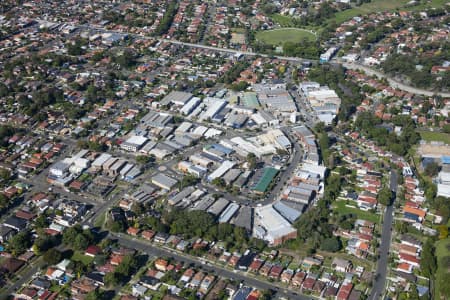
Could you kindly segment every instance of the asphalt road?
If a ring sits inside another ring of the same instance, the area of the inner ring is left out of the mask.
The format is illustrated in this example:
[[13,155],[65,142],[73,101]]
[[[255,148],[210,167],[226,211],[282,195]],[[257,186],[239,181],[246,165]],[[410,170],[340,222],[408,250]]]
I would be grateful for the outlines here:
[[[307,59],[296,57],[277,56],[259,53],[255,52],[241,51],[233,49],[216,47],[193,43],[184,42],[176,40],[170,39],[157,39],[153,37],[136,34],[114,30],[108,30],[103,27],[90,24],[70,24],[78,29],[91,30],[103,33],[126,34],[134,38],[143,39],[159,40],[161,42],[170,43],[176,45],[184,46],[194,48],[198,48],[220,52],[234,54],[239,54],[247,56],[272,57],[282,60],[294,62],[302,62],[307,61],[317,63],[318,60]],[[46,22],[46,20],[36,18],[35,21],[39,22]],[[59,23],[59,25],[67,24],[69,23]]]
[[[279,181],[276,185],[267,196],[267,199],[260,203],[264,205],[272,203],[276,201],[284,186],[284,183],[289,180],[295,170],[298,166],[302,159],[303,152],[298,142],[294,139],[290,139],[293,146],[293,151],[292,158],[290,161],[290,163],[282,173],[281,173]],[[286,128],[280,128],[285,134],[286,136],[290,137],[289,130]]]
[[278,299],[281,297],[294,300],[305,300],[314,299],[313,297],[304,295],[297,294],[297,292],[291,291],[268,282],[251,277],[244,272],[238,271],[239,272],[234,272],[219,266],[210,264],[205,262],[204,264],[197,258],[177,252],[174,250],[170,250],[160,247],[156,247],[150,243],[135,239],[129,236],[125,235],[120,236],[116,234],[110,233],[110,237],[117,239],[119,243],[127,247],[131,247],[153,256],[173,257],[173,258],[186,264],[193,264],[207,272],[212,273],[223,278],[233,279],[237,281],[242,281],[245,285],[264,290],[272,289],[278,291],[274,299]]
[[390,189],[392,192],[397,193],[398,185],[398,175],[396,171],[394,170],[392,170],[390,174]]
[[[391,86],[397,89],[416,94],[420,94],[428,96],[438,95],[446,98],[450,97],[450,93],[446,92],[434,92],[413,87],[400,82],[381,72],[360,64],[352,63],[347,63],[339,61],[337,62],[349,69],[360,69],[365,71],[369,75],[374,75],[380,78],[386,78]],[[255,52],[241,51],[233,49],[214,47],[200,44],[183,42],[171,39],[158,39],[162,42],[170,43],[172,44],[215,51],[233,54],[239,54],[247,56],[273,57],[282,60],[299,63],[307,61],[317,63],[317,60],[307,59],[296,57],[277,56],[264,54]],[[153,38],[130,33],[108,30],[99,26],[87,25],[78,25],[74,24],[75,27],[91,30],[95,30],[106,33],[114,33],[127,34],[136,38],[145,39],[155,39]]]
[[[394,211],[394,207],[393,202],[390,206],[386,207],[385,213],[382,226],[381,244],[379,250],[379,257],[378,261],[376,274],[371,293],[368,299],[371,300],[381,299],[385,289],[390,245],[391,244],[392,228],[393,219]],[[395,193],[397,190],[397,178],[398,176],[395,170],[392,170],[390,176],[390,187],[394,194],[393,198],[395,201]]]
[[372,76],[374,75],[379,78],[386,78],[392,87],[398,89],[411,93],[428,96],[438,95],[446,98],[450,97],[450,93],[446,92],[438,92],[440,91],[435,92],[417,88],[404,84],[381,72],[369,67],[363,65],[358,63],[342,63],[343,66],[348,69],[358,70],[362,70],[368,75]]
[[28,269],[24,269],[25,274],[20,274],[20,279],[19,279],[10,286],[3,292],[0,295],[0,299],[7,299],[7,298],[24,284],[29,281],[32,277],[44,264],[41,257],[35,261],[31,267],[25,267]]

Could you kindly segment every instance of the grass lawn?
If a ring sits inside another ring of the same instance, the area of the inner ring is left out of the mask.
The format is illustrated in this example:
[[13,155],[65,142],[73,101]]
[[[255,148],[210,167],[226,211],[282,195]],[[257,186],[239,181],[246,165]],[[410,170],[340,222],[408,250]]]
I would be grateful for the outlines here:
[[352,262],[354,266],[361,266],[365,268],[365,270],[371,271],[374,267],[374,263],[366,259],[360,259],[352,255],[346,253],[340,252],[334,253],[318,250],[317,253],[325,257],[327,262],[327,266],[331,268],[331,263],[332,261],[335,257],[343,259],[352,261]]
[[290,27],[294,26],[293,22],[292,21],[292,17],[279,14],[274,14],[269,17],[273,20],[273,21],[283,27]]
[[279,45],[285,42],[289,41],[296,42],[300,42],[304,39],[315,40],[316,38],[314,34],[308,31],[303,29],[293,28],[283,28],[279,29],[261,31],[256,34],[256,39],[263,42],[267,44],[275,45]]
[[380,216],[371,212],[361,210],[356,207],[355,208],[347,206],[345,205],[347,205],[346,201],[335,201],[333,204],[333,208],[337,213],[341,215],[350,214],[354,214],[358,217],[356,218],[367,220],[375,223],[379,223],[380,219]]
[[243,28],[233,28],[232,27],[231,32],[238,33],[240,33],[245,34],[246,30]]
[[436,7],[440,7],[445,6],[446,0],[433,0],[429,3],[421,5],[413,6],[405,6],[410,0],[400,0],[396,1],[382,0],[373,0],[369,3],[366,3],[360,6],[355,6],[354,8],[343,11],[336,13],[335,18],[337,25],[356,16],[369,14],[375,12],[388,11],[392,11],[398,9],[408,11],[421,10],[427,8]]
[[87,266],[88,265],[92,262],[94,258],[93,258],[89,256],[83,255],[85,254],[79,251],[75,251],[71,259],[71,260],[76,261],[82,262],[83,264]]
[[439,286],[440,281],[440,277],[444,275],[446,271],[448,271],[447,267],[443,265],[442,259],[446,256],[449,256],[449,249],[446,247],[450,247],[450,238],[446,238],[446,239],[438,241],[435,245],[436,249],[435,252],[437,260],[437,264],[438,268],[436,273],[435,288],[435,295],[434,299],[439,300],[440,298],[441,300],[439,291],[440,285]]
[[102,227],[104,225],[106,217],[106,212],[103,212],[102,214],[95,219],[94,226],[97,227]]
[[425,131],[421,131],[419,132],[422,139],[429,142],[430,141],[439,141],[443,142],[447,144],[450,144],[450,134],[438,132]]

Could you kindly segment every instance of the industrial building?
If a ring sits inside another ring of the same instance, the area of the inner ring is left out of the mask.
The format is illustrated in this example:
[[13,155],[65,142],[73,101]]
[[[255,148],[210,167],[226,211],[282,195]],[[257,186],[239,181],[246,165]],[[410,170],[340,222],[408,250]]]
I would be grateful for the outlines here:
[[270,184],[277,175],[279,171],[279,170],[276,169],[271,167],[266,167],[263,172],[263,173],[255,185],[252,187],[252,191],[257,194],[264,194],[267,190]]
[[190,93],[179,91],[173,91],[166,95],[160,102],[160,104],[164,106],[168,106],[172,104],[180,107],[185,105],[194,96]]
[[211,196],[213,195],[207,195],[200,200],[201,201],[196,202],[194,206],[190,209],[195,210],[199,210],[206,211],[215,201],[215,199]]
[[302,212],[302,211],[297,210],[287,205],[282,201],[277,201],[273,206],[274,209],[287,220],[291,223],[293,223],[301,216]]
[[177,180],[170,177],[162,173],[159,173],[151,178],[151,182],[155,185],[163,189],[167,190],[171,190],[173,186],[175,186],[178,182]]
[[68,173],[71,163],[65,159],[63,160],[55,163],[50,167],[49,172],[50,174],[57,177],[62,177]]
[[230,221],[230,220],[236,213],[239,209],[239,205],[235,203],[231,203],[222,213],[219,218],[219,223],[226,223]]
[[241,206],[241,207],[234,218],[230,221],[230,223],[235,225],[236,226],[244,228],[249,231],[253,230],[252,229],[253,224],[252,219],[253,221],[252,214],[253,216],[252,209],[252,208],[248,206]]
[[210,213],[215,216],[219,216],[225,208],[229,205],[230,201],[224,198],[219,198],[215,203],[211,205],[207,211],[209,213]]
[[264,105],[270,110],[282,112],[296,112],[297,108],[295,103],[293,99],[287,90],[285,84],[256,84],[252,87],[256,91],[259,102]]
[[171,205],[176,205],[195,191],[195,188],[191,186],[184,188],[183,190],[174,196],[168,199],[168,204]]
[[329,89],[327,86],[322,86],[315,82],[303,82],[299,87],[299,89],[318,119],[328,125],[332,122],[338,113],[341,104],[341,100],[334,90]]
[[111,155],[107,153],[103,153],[99,156],[93,161],[91,166],[94,170],[95,171],[101,171],[105,162],[112,158],[112,155]]
[[141,119],[140,123],[136,129],[136,131],[147,130],[148,127],[153,128],[158,128],[163,129],[170,123],[172,123],[173,119],[173,118],[170,114],[157,112],[155,111],[150,111]]
[[148,140],[149,139],[143,136],[133,136],[129,138],[119,146],[126,151],[135,152],[136,152],[140,150],[145,144]]
[[181,109],[180,111],[182,115],[189,115],[198,107],[201,102],[201,99],[197,97],[193,97],[195,98],[190,99]]
[[229,170],[233,167],[235,166],[235,162],[234,162],[227,160],[226,160],[212,173],[208,176],[208,181],[210,181],[210,182],[217,178],[221,177]]
[[253,231],[253,236],[267,241],[271,246],[276,246],[281,244],[287,240],[291,239],[295,239],[297,235],[297,230],[272,207],[272,205],[266,205],[268,206],[259,207],[255,208],[254,226]]
[[228,103],[227,101],[222,99],[216,98],[204,98],[203,102],[207,107],[205,111],[200,115],[199,120],[201,121],[212,120]]

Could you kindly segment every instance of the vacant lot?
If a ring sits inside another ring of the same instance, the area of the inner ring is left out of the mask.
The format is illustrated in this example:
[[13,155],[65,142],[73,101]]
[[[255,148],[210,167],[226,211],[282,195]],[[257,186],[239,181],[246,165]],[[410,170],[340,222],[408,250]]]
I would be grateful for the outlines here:
[[420,132],[419,132],[422,139],[429,142],[434,141],[443,142],[446,144],[450,144],[450,134],[438,132],[422,131]]
[[276,45],[281,45],[288,41],[295,42],[300,42],[305,39],[313,40],[317,39],[315,35],[309,31],[301,29],[295,28],[284,28],[280,29],[277,29],[265,31],[261,31],[256,34],[256,39],[263,42],[267,44]]
[[85,266],[89,265],[93,260],[93,258],[89,256],[83,255],[85,254],[79,251],[75,251],[71,259],[71,260],[76,261],[82,262]]
[[335,212],[336,212],[340,215],[352,214],[356,215],[358,219],[361,219],[369,221],[376,223],[379,223],[380,219],[379,215],[368,211],[364,211],[352,206],[351,204],[347,205],[346,201],[335,201],[333,204],[333,208]]

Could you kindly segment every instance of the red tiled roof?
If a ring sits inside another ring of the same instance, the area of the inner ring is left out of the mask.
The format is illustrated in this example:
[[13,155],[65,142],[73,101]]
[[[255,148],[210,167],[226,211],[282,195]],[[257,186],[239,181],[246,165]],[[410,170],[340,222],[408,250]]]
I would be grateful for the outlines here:
[[86,250],[85,253],[89,255],[94,255],[94,256],[102,252],[102,249],[98,246],[94,245],[90,245]]

